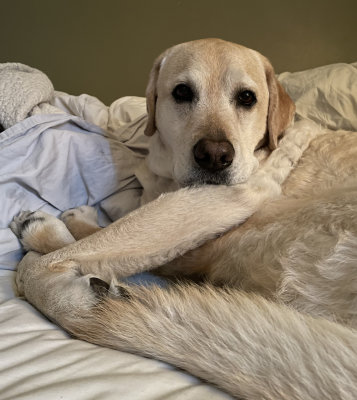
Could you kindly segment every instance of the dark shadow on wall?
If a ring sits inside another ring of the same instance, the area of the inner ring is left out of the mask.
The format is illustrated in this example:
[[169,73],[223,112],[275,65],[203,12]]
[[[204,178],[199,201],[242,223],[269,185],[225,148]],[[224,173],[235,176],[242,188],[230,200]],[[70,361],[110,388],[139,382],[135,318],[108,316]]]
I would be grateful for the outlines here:
[[206,37],[216,37],[240,43],[260,51],[271,60],[277,72],[300,70],[336,62],[352,62],[357,60],[356,42],[357,32],[356,16],[357,4],[356,0],[302,0],[298,1],[276,0],[253,0],[249,1],[233,0],[212,1],[208,0],[59,0],[1,0],[2,20],[0,26],[1,62],[21,62],[40,69],[48,74],[56,89],[74,94],[88,93],[98,97],[107,104],[119,97],[127,95],[144,95],[146,82],[153,59],[166,48],[174,44],[189,40]]

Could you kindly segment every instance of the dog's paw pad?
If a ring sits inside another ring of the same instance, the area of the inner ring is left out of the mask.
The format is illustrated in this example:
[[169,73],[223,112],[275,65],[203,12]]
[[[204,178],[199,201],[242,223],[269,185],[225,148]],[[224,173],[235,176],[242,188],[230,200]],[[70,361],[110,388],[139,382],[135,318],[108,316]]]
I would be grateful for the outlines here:
[[101,279],[97,277],[90,277],[89,282],[91,288],[94,292],[97,298],[101,299],[105,297],[118,298],[125,299],[129,299],[130,297],[129,291],[125,287],[120,285],[114,284],[109,285],[108,283]]
[[19,239],[26,251],[33,250],[42,253],[46,253],[61,247],[74,241],[73,237],[69,233],[62,221],[51,215],[41,211],[22,211],[19,215],[14,217],[13,221],[10,224],[10,228]]
[[98,218],[96,209],[93,207],[87,206],[85,205],[80,207],[72,209],[66,210],[68,211],[63,212],[60,218],[66,225],[69,224],[74,223],[79,220],[85,222],[92,224],[97,225],[97,220]]
[[95,292],[96,296],[101,298],[107,296],[109,292],[110,288],[110,285],[106,282],[96,277],[91,277],[89,281],[91,289]]
[[10,224],[10,228],[13,232],[19,239],[23,239],[27,231],[31,230],[31,224],[41,224],[45,222],[46,218],[53,217],[43,212],[39,211],[22,211],[19,215],[14,217],[13,220]]

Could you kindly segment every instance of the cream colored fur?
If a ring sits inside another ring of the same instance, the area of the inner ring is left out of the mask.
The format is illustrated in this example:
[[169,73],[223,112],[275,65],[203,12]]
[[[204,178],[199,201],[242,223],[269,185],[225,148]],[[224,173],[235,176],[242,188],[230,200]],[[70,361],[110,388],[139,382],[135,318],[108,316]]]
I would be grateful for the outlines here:
[[[20,215],[11,225],[29,251],[18,266],[17,290],[47,316],[78,337],[105,346],[130,351],[164,360],[220,387],[237,398],[256,399],[354,399],[357,387],[357,340],[356,323],[357,283],[355,270],[357,258],[357,133],[326,131],[309,122],[301,122],[288,129],[291,119],[291,105],[275,82],[266,60],[255,52],[223,42],[210,40],[178,46],[165,52],[155,63],[149,84],[148,95],[149,119],[147,132],[168,157],[154,170],[161,178],[172,179],[179,185],[198,177],[190,153],[205,116],[213,116],[235,144],[236,158],[229,172],[230,185],[192,187],[165,194],[104,229],[78,242],[73,241],[89,232],[87,226],[98,229],[90,210],[70,211],[62,217],[74,235],[68,232],[64,223],[41,212]],[[120,283],[120,278],[159,266],[162,274],[190,276],[200,274],[212,283],[199,286],[183,284],[169,289],[128,287]],[[255,90],[263,94],[259,111],[244,115],[242,109],[236,115],[226,102],[222,82],[222,69],[228,65],[228,87],[234,87],[233,81],[256,83]],[[187,110],[179,122],[177,115],[183,112],[170,105],[171,78],[184,73],[197,83],[205,100],[195,116],[194,110]],[[285,136],[267,159],[259,159],[256,148],[266,135],[270,148],[274,148],[284,130]],[[53,231],[51,247],[57,240],[58,250],[49,254],[48,236],[41,233]],[[104,285],[97,290],[93,276],[111,284],[108,294]],[[85,218],[85,231],[80,229],[82,214],[91,215],[91,219]],[[216,63],[217,55],[223,55],[224,62]],[[233,121],[240,121],[235,129]]]
[[[198,168],[192,156],[192,147],[202,138],[218,139],[223,137],[232,142],[236,155],[228,171],[225,183],[234,184],[245,182],[257,168],[259,164],[254,152],[258,144],[263,142],[268,129],[269,136],[268,141],[271,149],[275,149],[278,138],[291,123],[295,107],[276,79],[271,65],[267,59],[257,52],[239,45],[216,39],[209,39],[185,43],[172,47],[159,56],[154,64],[147,89],[148,109],[148,124],[145,134],[154,135],[147,160],[149,169],[161,177],[172,179],[181,187],[190,184],[204,183],[208,178],[215,179]],[[177,105],[172,98],[172,90],[180,83],[190,84],[196,95],[194,103]],[[239,89],[249,89],[256,93],[258,101],[252,109],[237,106],[233,98]]]

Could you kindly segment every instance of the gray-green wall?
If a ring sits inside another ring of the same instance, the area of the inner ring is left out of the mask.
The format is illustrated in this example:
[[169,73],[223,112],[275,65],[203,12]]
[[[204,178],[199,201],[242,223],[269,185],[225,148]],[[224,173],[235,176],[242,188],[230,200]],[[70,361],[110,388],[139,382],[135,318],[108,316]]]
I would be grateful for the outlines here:
[[218,37],[240,43],[260,51],[271,60],[277,72],[288,70],[295,71],[335,62],[357,62],[357,0],[351,0],[284,0],[190,0],[59,0],[0,0],[0,62],[16,61],[31,65],[46,72],[52,80],[56,89],[75,94],[88,93],[97,96],[107,104],[119,97],[126,95],[143,95],[149,70],[153,59],[164,49],[174,44],[189,40],[206,37]]

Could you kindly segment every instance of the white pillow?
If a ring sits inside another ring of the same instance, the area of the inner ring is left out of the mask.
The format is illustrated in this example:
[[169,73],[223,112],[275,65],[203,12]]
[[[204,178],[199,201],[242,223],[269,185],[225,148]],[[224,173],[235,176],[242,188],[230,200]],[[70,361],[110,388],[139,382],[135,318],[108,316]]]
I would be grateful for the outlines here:
[[304,71],[292,73],[285,72],[277,76],[280,82],[294,101],[296,105],[297,117],[308,118],[331,129],[340,129],[357,131],[357,63],[349,64],[340,63],[320,67]]

